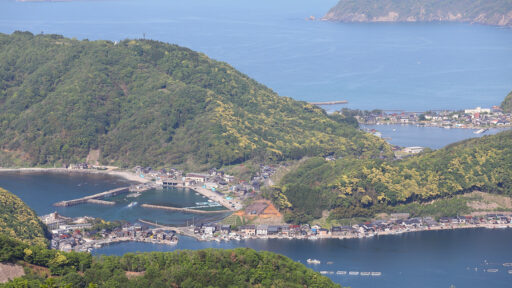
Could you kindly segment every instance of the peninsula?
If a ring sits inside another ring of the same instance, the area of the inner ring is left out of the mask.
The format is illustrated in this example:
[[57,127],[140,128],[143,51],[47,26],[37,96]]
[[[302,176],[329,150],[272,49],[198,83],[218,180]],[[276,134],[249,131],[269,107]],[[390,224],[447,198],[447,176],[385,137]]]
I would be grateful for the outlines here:
[[435,0],[360,0],[356,1],[352,0],[340,0],[337,5],[330,9],[328,13],[322,18],[323,20],[347,22],[462,22],[501,26],[512,26],[512,0],[479,1],[469,0],[455,0],[451,1]]

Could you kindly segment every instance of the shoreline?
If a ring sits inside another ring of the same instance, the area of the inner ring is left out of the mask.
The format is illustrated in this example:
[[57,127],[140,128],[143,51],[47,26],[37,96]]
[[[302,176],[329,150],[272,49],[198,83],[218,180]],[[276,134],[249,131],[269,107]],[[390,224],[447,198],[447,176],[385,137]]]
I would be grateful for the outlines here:
[[127,180],[139,183],[147,183],[152,181],[142,178],[132,172],[124,170],[118,170],[112,169],[106,170],[84,169],[53,168],[40,168],[34,167],[32,168],[0,168],[0,173],[12,173],[29,174],[46,173],[69,174],[90,174],[107,175],[119,177]]

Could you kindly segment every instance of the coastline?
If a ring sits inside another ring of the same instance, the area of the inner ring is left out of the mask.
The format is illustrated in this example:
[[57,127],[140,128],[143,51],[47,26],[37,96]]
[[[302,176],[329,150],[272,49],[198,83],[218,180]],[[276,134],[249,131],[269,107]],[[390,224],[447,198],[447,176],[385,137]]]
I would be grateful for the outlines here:
[[57,168],[40,168],[34,167],[32,168],[0,168],[0,173],[18,173],[23,174],[46,173],[71,174],[101,174],[113,176],[120,177],[127,180],[140,183],[147,183],[151,181],[140,177],[134,173],[129,171],[123,170],[114,170],[117,168],[104,170],[86,169],[79,169]]

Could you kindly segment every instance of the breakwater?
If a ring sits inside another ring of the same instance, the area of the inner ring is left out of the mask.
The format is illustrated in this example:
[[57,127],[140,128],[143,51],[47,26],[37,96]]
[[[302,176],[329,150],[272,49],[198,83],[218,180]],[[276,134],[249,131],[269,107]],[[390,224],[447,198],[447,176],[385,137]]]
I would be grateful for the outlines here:
[[[94,200],[96,200],[114,196],[129,192],[130,191],[130,187],[121,187],[92,195],[83,197],[81,198],[71,200],[56,202],[58,203],[53,204],[53,206],[62,207],[74,206],[75,205],[87,203],[92,203],[89,201]],[[109,201],[103,201],[101,202],[106,202],[100,204],[105,204]],[[98,203],[97,200],[96,202],[92,202],[94,203]]]
[[148,204],[143,204],[140,206],[144,208],[161,209],[166,210],[184,212],[186,213],[201,214],[224,213],[229,212],[228,210],[218,210],[212,211],[200,210],[188,208],[181,208],[169,206],[165,206]]

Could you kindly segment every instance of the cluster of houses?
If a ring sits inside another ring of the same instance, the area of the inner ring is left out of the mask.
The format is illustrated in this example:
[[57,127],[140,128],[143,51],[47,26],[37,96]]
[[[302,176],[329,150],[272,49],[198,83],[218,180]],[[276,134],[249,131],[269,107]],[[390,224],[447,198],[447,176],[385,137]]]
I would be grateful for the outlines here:
[[425,113],[413,112],[387,113],[379,111],[368,112],[361,115],[355,116],[360,123],[369,125],[392,124],[408,124],[428,126],[433,127],[456,128],[475,128],[473,129],[500,127],[508,127],[512,126],[512,115],[509,113],[504,113],[502,109],[496,105],[491,108],[485,108],[477,107],[473,109],[467,109],[463,111],[430,111]]
[[489,214],[485,216],[475,217],[468,216],[452,217],[445,217],[441,218],[437,221],[431,217],[419,217],[409,218],[409,213],[394,213],[389,220],[378,220],[359,224],[343,226],[332,226],[329,230],[318,225],[312,225],[307,224],[299,225],[244,225],[234,228],[229,225],[211,224],[199,224],[194,227],[194,233],[198,239],[205,240],[222,240],[256,238],[297,238],[302,239],[307,238],[311,239],[324,238],[356,238],[369,237],[380,234],[397,234],[412,231],[417,231],[433,229],[449,229],[458,226],[478,227],[479,226],[486,227],[490,225],[508,225],[512,224],[512,220],[510,215],[495,214]]
[[71,218],[62,216],[55,212],[40,217],[43,223],[47,225],[52,234],[51,248],[67,252],[72,251],[90,251],[94,248],[98,248],[104,245],[111,243],[125,241],[131,241],[148,242],[166,244],[175,244],[178,240],[174,231],[152,230],[139,224],[131,225],[127,223],[111,230],[101,229],[95,229],[93,223],[96,218],[88,217]]

